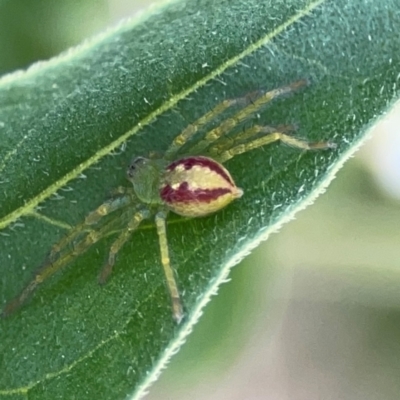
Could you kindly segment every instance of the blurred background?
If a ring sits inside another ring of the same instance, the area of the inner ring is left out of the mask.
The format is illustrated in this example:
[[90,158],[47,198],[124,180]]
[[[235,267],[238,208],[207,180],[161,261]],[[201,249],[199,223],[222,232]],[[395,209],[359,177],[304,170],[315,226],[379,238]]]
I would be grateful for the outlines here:
[[[219,293],[207,307],[203,317],[183,348],[150,391],[145,400],[189,399],[194,400],[246,399],[301,400],[327,399],[398,400],[400,396],[400,149],[400,105],[392,110],[375,128],[372,136],[340,172],[327,191],[313,206],[298,214],[296,220],[285,226],[232,271],[231,282],[222,286]],[[0,75],[25,67],[36,61],[49,58],[148,6],[157,1],[119,0],[0,0]]]

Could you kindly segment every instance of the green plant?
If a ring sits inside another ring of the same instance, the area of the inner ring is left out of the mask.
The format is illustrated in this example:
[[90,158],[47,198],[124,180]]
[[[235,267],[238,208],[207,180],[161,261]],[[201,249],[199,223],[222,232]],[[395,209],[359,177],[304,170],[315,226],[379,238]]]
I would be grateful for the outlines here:
[[168,299],[158,264],[157,244],[153,224],[145,225],[121,252],[113,279],[102,289],[94,279],[113,237],[107,238],[42,287],[27,307],[11,318],[0,322],[0,396],[25,394],[42,399],[61,396],[95,398],[122,398],[133,391],[140,392],[160,366],[160,362],[177,349],[213,292],[229,271],[247,252],[301,208],[312,201],[360,142],[373,117],[382,113],[397,96],[398,32],[400,21],[394,1],[372,2],[366,0],[262,2],[255,0],[171,2],[150,15],[127,23],[49,62],[32,67],[26,72],[4,76],[0,82],[1,199],[0,204],[0,260],[3,267],[0,292],[2,304],[14,296],[44,259],[51,246],[65,234],[65,228],[80,222],[85,215],[103,201],[110,189],[124,183],[124,169],[132,156],[164,151],[175,135],[218,102],[260,88],[271,88],[306,78],[312,83],[301,94],[273,103],[259,114],[257,124],[298,124],[297,134],[310,140],[333,139],[338,145],[338,151],[305,153],[277,144],[242,155],[229,162],[229,170],[246,195],[219,214],[204,219],[190,220],[171,218],[168,225],[170,245],[185,303],[192,315],[187,324],[178,328],[171,319]]

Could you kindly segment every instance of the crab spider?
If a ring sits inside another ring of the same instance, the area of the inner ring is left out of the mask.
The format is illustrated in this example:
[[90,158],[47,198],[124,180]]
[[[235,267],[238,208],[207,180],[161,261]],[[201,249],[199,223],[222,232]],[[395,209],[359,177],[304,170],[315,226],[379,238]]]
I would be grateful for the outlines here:
[[[293,137],[288,134],[294,127],[285,125],[276,127],[255,125],[239,132],[231,137],[224,136],[238,125],[252,116],[265,104],[278,96],[289,93],[306,85],[306,81],[302,80],[267,92],[261,91],[254,92],[244,97],[225,100],[184,129],[173,141],[162,157],[156,158],[136,157],[127,168],[127,177],[133,186],[117,188],[113,197],[88,214],[83,222],[70,230],[68,234],[53,246],[47,258],[31,280],[18,296],[5,305],[2,315],[6,317],[19,308],[42,282],[90,248],[95,243],[112,233],[114,219],[127,222],[126,227],[120,232],[110,247],[108,257],[99,275],[99,283],[104,284],[111,274],[118,252],[144,220],[154,217],[159,240],[162,265],[172,305],[173,318],[180,324],[184,314],[177,283],[170,262],[166,231],[166,218],[169,211],[187,217],[199,217],[211,214],[225,207],[232,201],[242,196],[243,190],[238,188],[223,163],[240,154],[277,141],[305,150],[335,148],[332,142],[320,142],[312,143]],[[191,140],[196,133],[232,106],[242,106],[238,111],[207,132],[202,139],[192,144]],[[186,144],[190,148],[184,155],[179,155]],[[103,223],[103,218],[111,214],[116,216]]]

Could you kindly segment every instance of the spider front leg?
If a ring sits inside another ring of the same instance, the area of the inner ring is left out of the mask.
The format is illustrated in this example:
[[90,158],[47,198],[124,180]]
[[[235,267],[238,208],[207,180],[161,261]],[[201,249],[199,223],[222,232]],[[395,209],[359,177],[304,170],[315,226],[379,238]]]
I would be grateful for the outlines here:
[[115,261],[116,255],[132,234],[138,227],[143,220],[150,217],[150,212],[147,210],[141,210],[136,212],[130,220],[127,226],[121,233],[111,246],[109,253],[107,262],[102,269],[99,275],[98,280],[100,284],[104,284],[109,277],[112,271]]
[[34,277],[16,297],[7,303],[1,313],[1,317],[7,317],[11,315],[22,306],[33,293],[39,285],[58,271],[73,261],[77,257],[82,254],[91,247],[91,246],[110,232],[110,226],[106,225],[99,231],[92,230],[87,236],[76,242],[75,241],[74,247],[64,252],[59,254],[56,260],[51,260],[50,257],[46,258],[43,264],[35,274]]
[[178,288],[170,262],[168,247],[167,237],[166,232],[166,220],[167,212],[163,211],[157,213],[155,220],[159,239],[159,243],[161,256],[161,260],[167,284],[171,299],[172,305],[173,316],[175,320],[178,324],[183,320],[184,314]]
[[6,317],[12,314],[23,305],[41,283],[43,282],[87,250],[100,239],[108,235],[112,231],[115,220],[108,223],[102,226],[97,230],[92,227],[101,221],[103,217],[115,211],[131,204],[133,199],[131,194],[122,194],[123,192],[130,193],[130,189],[122,190],[118,188],[118,192],[121,196],[110,200],[100,206],[86,217],[84,222],[71,229],[67,235],[57,243],[53,247],[41,266],[35,273],[33,278],[15,298],[6,304],[1,314],[2,317]]
[[117,197],[111,199],[102,204],[93,211],[88,214],[83,222],[74,227],[66,236],[53,246],[48,257],[51,260],[55,260],[61,251],[69,245],[73,244],[74,240],[80,235],[86,232],[90,235],[90,233],[93,229],[93,225],[97,224],[102,218],[117,210],[129,205],[133,202],[133,192],[131,188],[118,187],[114,192]]

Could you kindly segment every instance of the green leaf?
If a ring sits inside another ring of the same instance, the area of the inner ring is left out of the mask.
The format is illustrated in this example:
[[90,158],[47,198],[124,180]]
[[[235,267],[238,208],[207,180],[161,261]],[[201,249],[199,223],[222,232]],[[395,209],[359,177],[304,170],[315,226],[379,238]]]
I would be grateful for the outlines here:
[[60,2],[55,2],[51,0],[0,0],[0,74],[11,71],[16,68],[23,68],[38,59],[46,59],[69,46],[78,44],[82,38],[99,31],[104,24],[109,6],[107,0],[87,0],[80,2],[72,0],[64,0]]
[[66,234],[66,227],[77,224],[118,185],[126,185],[125,169],[132,156],[164,151],[182,129],[221,101],[262,88],[274,88],[307,78],[311,85],[293,95],[276,99],[255,117],[258,124],[297,124],[296,135],[312,140],[333,139],[338,145],[337,151],[305,152],[275,144],[239,156],[225,164],[243,191],[245,196],[220,212],[207,218],[189,220],[170,215],[168,227],[169,248],[188,316],[187,321],[178,327],[173,321],[161,266],[154,223],[145,224],[122,249],[110,283],[100,288],[95,279],[115,235],[105,238],[63,271],[44,283],[25,307],[10,318],[0,321],[0,396],[18,398],[28,394],[31,399],[78,398],[123,398],[135,392],[138,397],[190,331],[202,308],[235,263],[264,238],[315,197],[360,142],[372,120],[398,98],[400,16],[395,0],[273,1],[245,0],[171,2],[149,15],[128,22],[48,62],[35,65],[26,72],[4,76],[0,82],[0,262],[2,266],[0,301],[4,306],[26,283],[54,244]]

